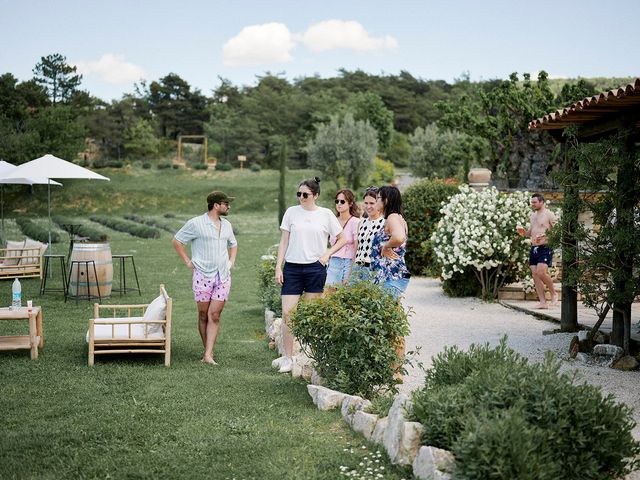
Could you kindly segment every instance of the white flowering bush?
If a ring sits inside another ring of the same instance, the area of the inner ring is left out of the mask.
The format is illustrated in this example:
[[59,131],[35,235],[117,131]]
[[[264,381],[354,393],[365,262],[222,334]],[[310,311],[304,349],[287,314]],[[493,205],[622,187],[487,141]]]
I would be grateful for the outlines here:
[[517,192],[510,194],[501,194],[493,187],[478,191],[462,185],[459,193],[451,197],[448,203],[441,210],[442,216],[431,239],[436,258],[441,267],[441,275],[444,280],[450,279],[456,272],[463,273],[472,270],[481,286],[483,299],[497,298],[497,291],[507,279],[509,282],[523,279],[529,269],[527,263],[530,241],[517,234],[516,225],[528,226],[531,211],[529,205],[530,196],[528,192]]

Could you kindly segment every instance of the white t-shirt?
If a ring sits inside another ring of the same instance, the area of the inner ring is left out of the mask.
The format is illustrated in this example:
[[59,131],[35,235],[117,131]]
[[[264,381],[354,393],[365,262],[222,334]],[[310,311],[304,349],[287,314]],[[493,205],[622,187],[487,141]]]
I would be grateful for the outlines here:
[[290,233],[288,245],[284,259],[288,263],[310,264],[316,262],[325,253],[330,235],[336,236],[342,232],[342,227],[333,212],[327,208],[319,207],[312,211],[306,210],[299,205],[288,208],[285,213],[280,228]]

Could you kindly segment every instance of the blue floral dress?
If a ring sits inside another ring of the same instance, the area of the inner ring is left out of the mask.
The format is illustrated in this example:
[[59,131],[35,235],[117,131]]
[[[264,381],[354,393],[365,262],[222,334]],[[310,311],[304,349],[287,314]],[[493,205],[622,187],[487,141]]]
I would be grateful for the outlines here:
[[371,263],[371,270],[373,274],[375,283],[383,284],[391,280],[397,280],[409,278],[410,274],[405,262],[406,241],[400,246],[393,248],[393,251],[398,254],[400,258],[395,260],[386,257],[382,255],[382,245],[390,239],[390,235],[385,232],[383,228],[376,232],[372,240]]

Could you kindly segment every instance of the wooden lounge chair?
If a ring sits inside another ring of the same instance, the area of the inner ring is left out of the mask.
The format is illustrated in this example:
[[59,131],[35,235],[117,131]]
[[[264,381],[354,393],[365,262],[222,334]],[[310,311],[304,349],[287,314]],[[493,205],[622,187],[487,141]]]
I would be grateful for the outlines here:
[[93,366],[95,355],[104,354],[145,353],[153,353],[164,354],[165,366],[170,366],[171,346],[171,332],[172,300],[166,292],[165,287],[161,283],[160,288],[160,296],[150,304],[128,305],[94,305],[94,317],[89,322],[89,330],[87,334],[88,350],[88,365]]

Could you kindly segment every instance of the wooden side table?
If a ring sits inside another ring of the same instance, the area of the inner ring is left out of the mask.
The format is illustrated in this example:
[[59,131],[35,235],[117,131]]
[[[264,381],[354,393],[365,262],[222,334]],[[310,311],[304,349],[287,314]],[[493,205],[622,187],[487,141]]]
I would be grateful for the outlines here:
[[26,306],[19,309],[12,310],[8,308],[0,308],[0,320],[27,320],[29,328],[29,335],[0,336],[0,351],[24,349],[30,350],[31,359],[38,359],[38,347],[43,348],[42,315],[42,307],[35,306],[29,311]]

